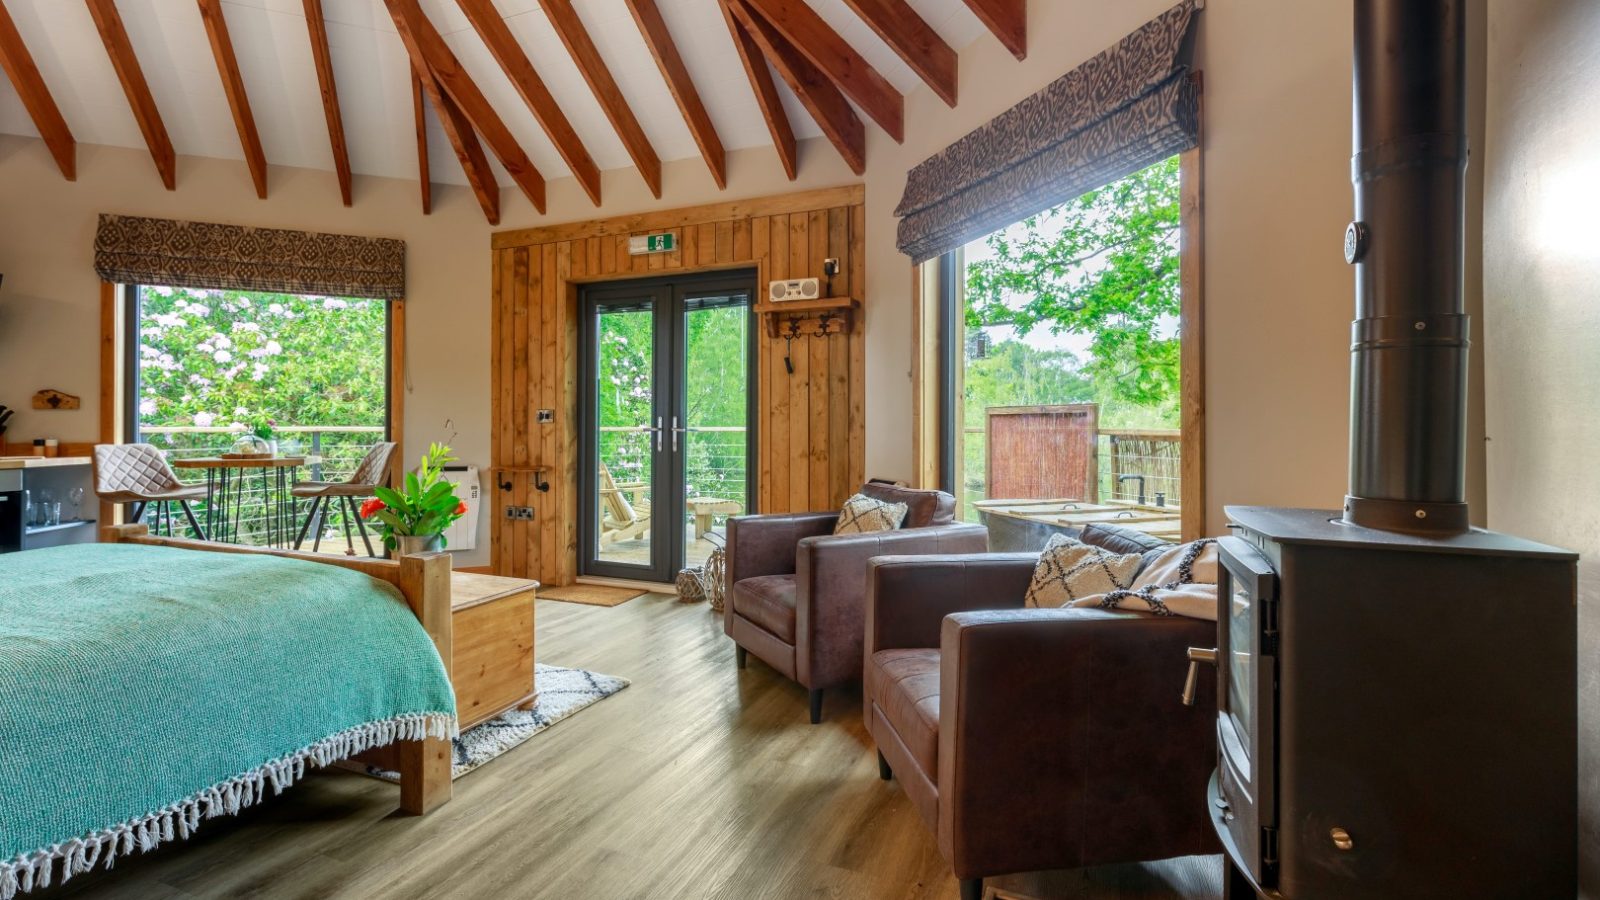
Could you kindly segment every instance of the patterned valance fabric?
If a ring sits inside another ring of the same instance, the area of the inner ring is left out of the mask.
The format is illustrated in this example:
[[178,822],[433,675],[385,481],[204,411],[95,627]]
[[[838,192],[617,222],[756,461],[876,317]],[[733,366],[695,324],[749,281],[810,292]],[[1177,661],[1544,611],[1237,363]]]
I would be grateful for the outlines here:
[[1198,94],[1189,76],[1195,0],[1186,0],[912,170],[899,208],[898,247],[917,262],[925,261],[1196,145],[1198,130]]
[[115,283],[147,284],[205,289],[246,290],[399,300],[405,296],[405,242],[397,240],[102,214],[95,239],[95,269],[103,280]]

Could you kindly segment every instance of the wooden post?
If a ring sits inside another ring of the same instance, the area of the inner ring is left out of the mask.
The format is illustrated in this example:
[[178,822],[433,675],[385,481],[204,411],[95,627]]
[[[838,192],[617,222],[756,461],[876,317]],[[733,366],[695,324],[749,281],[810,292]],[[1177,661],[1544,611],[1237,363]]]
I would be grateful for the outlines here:
[[[414,556],[402,556],[399,560],[400,569],[398,586],[435,645],[448,674],[452,662],[451,557],[448,553],[430,553]],[[424,815],[447,802],[451,796],[452,748],[450,739],[429,738],[421,741],[407,741],[398,744],[399,768],[401,780],[401,810],[409,814]]]

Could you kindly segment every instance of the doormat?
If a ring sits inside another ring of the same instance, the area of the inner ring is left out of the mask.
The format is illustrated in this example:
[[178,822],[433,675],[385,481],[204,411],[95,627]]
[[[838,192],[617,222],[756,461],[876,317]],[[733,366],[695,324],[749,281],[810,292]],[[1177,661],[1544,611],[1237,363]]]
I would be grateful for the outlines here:
[[537,599],[544,599],[607,607],[614,607],[648,593],[646,590],[635,588],[622,588],[602,585],[586,584],[574,584],[560,587],[540,588],[536,593]]

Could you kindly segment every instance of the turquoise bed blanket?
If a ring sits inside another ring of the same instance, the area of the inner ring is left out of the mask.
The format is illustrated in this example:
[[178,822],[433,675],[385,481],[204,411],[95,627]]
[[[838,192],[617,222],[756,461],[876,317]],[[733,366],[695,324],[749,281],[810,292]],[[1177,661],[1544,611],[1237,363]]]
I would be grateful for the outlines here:
[[288,786],[311,765],[322,765],[395,740],[453,735],[456,707],[446,672],[430,639],[393,586],[347,568],[262,555],[206,552],[124,544],[89,544],[0,555],[0,900],[175,838],[187,837],[203,818],[230,814]]

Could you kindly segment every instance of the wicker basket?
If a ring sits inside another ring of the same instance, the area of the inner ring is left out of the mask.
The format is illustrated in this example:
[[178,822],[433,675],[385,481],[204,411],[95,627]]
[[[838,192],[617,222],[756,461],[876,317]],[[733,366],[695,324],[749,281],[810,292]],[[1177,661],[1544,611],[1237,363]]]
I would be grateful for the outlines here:
[[712,551],[703,569],[702,582],[706,597],[709,601],[711,610],[720,612],[724,609],[725,595],[726,553],[724,548],[719,546]]
[[706,599],[706,594],[702,581],[704,567],[690,567],[680,570],[676,578],[675,583],[680,602],[689,603],[698,602]]

